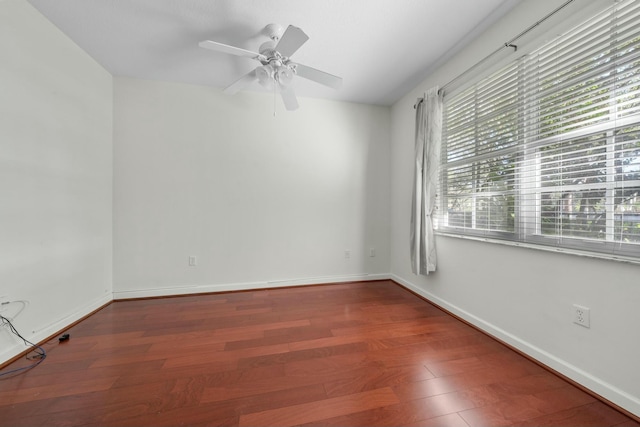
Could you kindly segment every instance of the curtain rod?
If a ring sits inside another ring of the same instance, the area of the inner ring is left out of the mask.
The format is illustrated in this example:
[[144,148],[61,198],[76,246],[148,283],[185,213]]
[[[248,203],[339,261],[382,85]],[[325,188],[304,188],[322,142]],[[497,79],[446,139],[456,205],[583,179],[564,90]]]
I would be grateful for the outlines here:
[[[505,43],[497,49],[461,73],[445,84],[439,89],[439,93],[444,93],[445,88],[458,80],[484,63],[492,57],[506,48],[513,48],[514,52],[517,51],[517,47],[514,43],[519,39],[531,31],[564,8],[575,0],[567,0],[567,1],[552,11],[532,25]],[[423,98],[418,98],[416,104],[414,104],[414,110],[423,100]]]
[[532,25],[505,43],[496,50],[451,80],[445,84],[439,89],[443,92],[445,88],[450,85],[482,64],[486,62],[486,61],[506,48],[514,48],[514,52],[517,51],[517,47],[514,43],[519,39],[531,31],[554,15],[574,1],[575,0],[567,0],[567,1],[552,11]]

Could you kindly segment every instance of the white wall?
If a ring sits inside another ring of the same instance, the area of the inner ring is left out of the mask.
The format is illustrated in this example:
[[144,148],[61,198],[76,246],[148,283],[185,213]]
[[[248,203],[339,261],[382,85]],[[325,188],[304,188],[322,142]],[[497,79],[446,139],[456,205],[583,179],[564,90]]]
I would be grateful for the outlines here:
[[[414,102],[429,87],[443,84],[497,48],[558,5],[560,1],[543,2],[527,0],[467,48],[444,64],[414,90],[393,106],[391,125],[391,207],[391,267],[392,277],[412,289],[577,381],[635,414],[640,416],[640,342],[636,328],[640,323],[640,266],[623,263],[441,236],[437,237],[439,265],[436,274],[419,277],[412,275],[409,258],[409,226],[413,165]],[[591,329],[572,324],[571,306],[574,302],[591,308]],[[575,5],[584,10],[599,2],[582,1]]]
[[[37,342],[110,300],[112,295],[112,192],[112,77],[24,0],[5,0],[0,2],[0,154],[0,297],[12,303],[0,306],[2,316],[12,318],[17,329],[28,339]],[[0,362],[5,361],[27,348],[3,327],[0,331]]]
[[[114,298],[199,292],[388,277],[389,267],[389,108],[303,98],[296,112],[284,112],[280,98],[277,102],[277,117],[273,117],[273,95],[245,92],[232,96],[222,95],[219,90],[198,86],[119,78],[114,79]],[[188,256],[197,256],[197,266],[188,266]],[[376,248],[376,257],[368,257],[370,247]],[[351,250],[351,259],[345,259],[345,250]]]

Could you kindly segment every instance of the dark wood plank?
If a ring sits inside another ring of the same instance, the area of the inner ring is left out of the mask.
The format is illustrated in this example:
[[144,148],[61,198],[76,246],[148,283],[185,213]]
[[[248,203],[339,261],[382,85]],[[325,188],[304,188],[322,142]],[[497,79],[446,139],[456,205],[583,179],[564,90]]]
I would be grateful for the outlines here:
[[243,415],[240,418],[239,426],[293,426],[321,420],[368,409],[393,405],[398,403],[398,399],[390,388],[383,388],[365,392],[359,393],[302,404]]

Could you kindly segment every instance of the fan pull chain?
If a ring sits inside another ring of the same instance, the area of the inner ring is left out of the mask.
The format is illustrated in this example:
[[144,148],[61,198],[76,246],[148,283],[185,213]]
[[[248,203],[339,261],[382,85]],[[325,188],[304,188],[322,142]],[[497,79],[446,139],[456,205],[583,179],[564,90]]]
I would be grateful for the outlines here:
[[274,89],[273,106],[273,117],[276,117],[276,99],[277,85],[277,81],[274,80]]

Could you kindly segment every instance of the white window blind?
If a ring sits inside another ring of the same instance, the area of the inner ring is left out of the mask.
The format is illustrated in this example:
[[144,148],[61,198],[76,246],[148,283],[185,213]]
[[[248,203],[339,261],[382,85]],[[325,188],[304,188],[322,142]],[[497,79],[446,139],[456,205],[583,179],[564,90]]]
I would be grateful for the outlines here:
[[460,92],[445,97],[442,158],[437,229],[442,232],[507,240],[640,258],[640,2],[626,1],[620,3],[530,54]]

